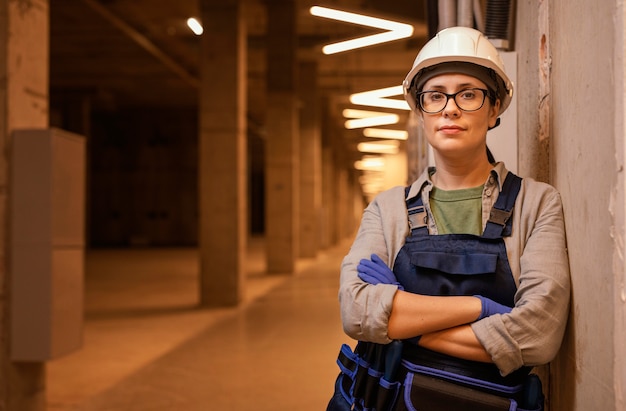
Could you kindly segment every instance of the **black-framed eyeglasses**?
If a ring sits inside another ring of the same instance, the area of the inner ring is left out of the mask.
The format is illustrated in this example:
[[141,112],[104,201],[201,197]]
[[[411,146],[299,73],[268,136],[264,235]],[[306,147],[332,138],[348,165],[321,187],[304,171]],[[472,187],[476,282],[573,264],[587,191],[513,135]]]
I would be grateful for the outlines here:
[[425,91],[417,93],[417,100],[422,111],[431,114],[435,114],[444,110],[450,98],[452,98],[459,109],[466,112],[478,111],[484,105],[485,99],[489,94],[489,90],[477,88],[470,88],[464,89],[452,94],[449,94],[438,91]]

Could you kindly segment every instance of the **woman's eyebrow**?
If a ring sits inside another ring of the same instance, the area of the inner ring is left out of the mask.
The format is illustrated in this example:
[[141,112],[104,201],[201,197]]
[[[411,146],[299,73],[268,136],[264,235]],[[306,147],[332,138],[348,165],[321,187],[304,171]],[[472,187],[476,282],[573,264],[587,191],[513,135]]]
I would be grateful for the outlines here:
[[[458,90],[459,90],[467,88],[482,88],[477,84],[479,83],[465,82],[467,83],[463,83],[455,85],[453,86]],[[433,90],[440,91],[445,90],[448,88],[446,86],[439,84],[435,84],[428,87],[428,90]],[[426,88],[423,89],[426,90]]]

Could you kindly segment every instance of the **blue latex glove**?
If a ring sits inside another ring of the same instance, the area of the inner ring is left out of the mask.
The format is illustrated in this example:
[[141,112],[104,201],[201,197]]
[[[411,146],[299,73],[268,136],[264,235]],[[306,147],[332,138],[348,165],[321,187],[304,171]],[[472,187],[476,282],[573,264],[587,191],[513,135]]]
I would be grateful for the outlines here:
[[359,278],[364,281],[370,284],[390,284],[397,285],[400,290],[404,290],[404,288],[397,280],[393,272],[380,257],[373,253],[370,260],[362,259],[357,267]]
[[512,308],[501,304],[494,301],[486,297],[479,295],[473,295],[480,299],[482,304],[481,315],[476,319],[479,320],[488,317],[494,314],[506,314],[511,312]]

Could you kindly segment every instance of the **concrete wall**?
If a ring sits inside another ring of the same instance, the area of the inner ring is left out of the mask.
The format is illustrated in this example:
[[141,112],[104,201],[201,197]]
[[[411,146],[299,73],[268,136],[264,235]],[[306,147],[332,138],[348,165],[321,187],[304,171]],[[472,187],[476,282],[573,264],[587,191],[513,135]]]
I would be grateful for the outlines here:
[[49,8],[48,0],[40,0],[25,2],[0,0],[0,410],[40,411],[45,409],[45,364],[36,362],[11,362],[9,347],[10,290],[11,278],[7,256],[9,249],[7,232],[9,213],[7,205],[9,199],[8,174],[11,160],[8,155],[12,131],[22,128],[44,128],[48,126],[48,58]]
[[571,316],[562,351],[550,367],[551,381],[550,410],[623,410],[626,385],[623,357],[626,353],[624,317],[624,266],[623,262],[624,182],[623,176],[624,146],[624,72],[623,68],[624,46],[624,9],[621,1],[589,2],[585,0],[519,1],[517,7],[516,50],[520,53],[518,77],[520,174],[551,182],[561,193],[563,198],[573,286]]
[[626,104],[626,71],[625,67],[626,35],[626,8],[621,0],[614,11],[615,19],[614,34],[615,32],[614,53],[615,86],[613,95],[615,103],[615,153],[617,166],[615,170],[616,178],[610,210],[613,216],[612,235],[615,239],[613,254],[613,260],[614,288],[613,295],[615,303],[614,312],[614,333],[613,337],[614,349],[614,368],[613,373],[615,392],[615,409],[626,409],[626,346],[624,342],[626,338],[626,270],[624,262],[624,240],[626,228],[626,182],[624,174],[624,164],[626,157],[626,128],[625,124]]

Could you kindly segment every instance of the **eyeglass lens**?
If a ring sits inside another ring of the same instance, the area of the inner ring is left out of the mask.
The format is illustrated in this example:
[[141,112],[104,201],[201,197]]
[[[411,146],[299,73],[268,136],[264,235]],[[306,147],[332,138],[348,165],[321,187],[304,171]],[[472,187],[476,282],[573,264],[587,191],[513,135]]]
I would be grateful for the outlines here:
[[442,111],[446,106],[450,98],[453,98],[458,108],[464,111],[475,111],[481,108],[484,103],[486,94],[484,90],[480,89],[465,89],[453,94],[448,94],[437,91],[427,91],[419,93],[419,99],[422,110],[428,113],[436,113]]

